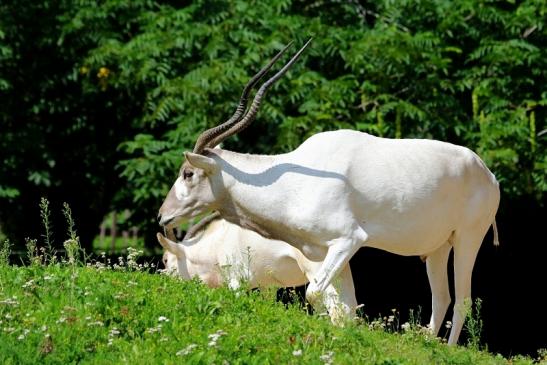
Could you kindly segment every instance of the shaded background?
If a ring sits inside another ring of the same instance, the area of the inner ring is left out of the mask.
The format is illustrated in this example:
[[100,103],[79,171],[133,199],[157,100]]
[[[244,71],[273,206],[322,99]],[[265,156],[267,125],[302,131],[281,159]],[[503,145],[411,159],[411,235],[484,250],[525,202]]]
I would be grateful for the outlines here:
[[[50,201],[54,246],[61,247],[66,235],[61,203],[70,203],[82,245],[89,251],[111,248],[114,255],[128,242],[112,245],[100,238],[100,227],[112,228],[112,212],[125,217],[117,223],[118,233],[137,226],[139,239],[130,243],[156,255],[156,212],[177,174],[183,151],[191,149],[199,132],[226,119],[233,112],[244,83],[290,39],[299,47],[309,36],[315,36],[311,48],[269,93],[253,126],[225,142],[225,148],[252,153],[279,153],[293,149],[313,133],[345,127],[392,138],[434,138],[468,146],[483,158],[500,182],[503,199],[498,214],[501,247],[494,248],[488,235],[475,265],[473,295],[483,298],[484,340],[491,350],[506,354],[529,353],[547,345],[545,329],[545,303],[540,297],[546,288],[545,239],[540,230],[545,221],[545,193],[547,189],[546,115],[547,31],[545,1],[499,2],[467,0],[381,1],[211,1],[61,1],[6,0],[0,6],[0,237],[9,239],[22,253],[26,236],[44,242],[38,204],[42,196]],[[399,257],[363,248],[352,261],[359,301],[365,303],[365,313],[373,318],[399,308],[402,320],[410,308],[422,307],[422,321],[427,322],[430,300],[425,268],[418,258]]]

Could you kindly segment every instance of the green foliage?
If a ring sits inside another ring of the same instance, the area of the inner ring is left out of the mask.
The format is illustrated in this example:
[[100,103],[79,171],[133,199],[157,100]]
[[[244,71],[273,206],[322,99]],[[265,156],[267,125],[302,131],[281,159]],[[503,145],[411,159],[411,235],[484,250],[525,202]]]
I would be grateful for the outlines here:
[[[104,192],[87,205],[98,208],[93,213],[129,209],[134,213],[131,219],[155,232],[155,213],[176,175],[184,150],[190,150],[201,131],[227,119],[233,112],[244,84],[269,58],[291,39],[298,47],[311,35],[315,40],[297,64],[269,92],[255,123],[246,131],[226,141],[224,147],[243,152],[272,154],[290,151],[313,133],[345,127],[393,138],[434,138],[465,145],[479,153],[496,175],[506,196],[515,197],[529,195],[543,203],[547,191],[546,112],[547,33],[545,28],[546,10],[544,1],[499,2],[469,0],[457,1],[440,0],[360,2],[279,0],[267,1],[226,1],[200,0],[182,4],[160,1],[83,0],[76,5],[60,1],[56,7],[24,4],[5,7],[25,16],[21,24],[7,22],[0,35],[0,66],[16,68],[32,35],[31,26],[23,21],[39,11],[49,15],[39,20],[44,24],[38,47],[63,67],[32,67],[23,62],[25,79],[34,87],[14,99],[17,78],[0,75],[0,92],[12,96],[0,112],[5,121],[26,111],[25,121],[34,116],[50,121],[62,115],[66,127],[63,142],[79,131],[86,136],[108,136],[103,143],[91,144],[86,150],[85,167],[86,189]],[[22,181],[42,190],[56,186],[66,177],[55,168],[63,159],[34,138],[50,129],[36,123],[31,133],[17,129],[0,137],[0,150],[11,156],[0,169],[0,199],[18,202]],[[24,155],[8,147],[21,138],[29,142]],[[64,98],[56,98],[42,91],[52,89],[64,91]],[[37,161],[23,170],[21,161]]]
[[72,212],[67,202],[63,203],[63,214],[65,217],[67,225],[67,229],[68,237],[73,240],[75,241],[79,240],[79,239],[76,233],[75,224],[74,220],[72,216]]
[[206,364],[227,362],[241,364],[297,363],[378,364],[532,364],[533,360],[524,356],[509,360],[465,347],[451,347],[429,336],[410,330],[400,333],[389,333],[383,330],[371,329],[365,324],[349,323],[344,327],[333,326],[328,318],[309,315],[297,305],[286,306],[275,302],[275,291],[234,292],[225,288],[211,289],[196,281],[182,281],[171,277],[121,269],[112,270],[100,265],[92,267],[77,267],[74,272],[71,266],[58,264],[45,266],[12,267],[0,266],[0,278],[5,279],[0,296],[0,317],[2,321],[2,335],[0,339],[0,363],[5,364],[36,363],[187,363]]
[[42,236],[44,239],[48,257],[49,256],[50,260],[52,256],[54,256],[52,237],[52,228],[50,218],[49,201],[45,198],[42,197],[39,204],[40,210],[40,214],[44,230],[44,234]]
[[466,311],[465,328],[469,336],[468,341],[468,345],[473,348],[478,349],[480,348],[481,338],[483,326],[483,322],[481,316],[482,300],[479,298],[477,298],[474,303],[474,307],[471,300],[465,303]]
[[0,241],[0,266],[5,266],[9,264],[9,259],[11,252],[11,244],[8,238],[4,240]]
[[131,119],[130,103],[124,101],[125,95],[113,94],[100,90],[82,89],[75,63],[97,44],[88,38],[78,42],[62,43],[61,39],[66,13],[79,4],[69,1],[23,1],[5,0],[0,6],[0,122],[0,155],[2,159],[0,166],[0,220],[3,231],[19,249],[25,236],[38,237],[41,233],[39,225],[25,225],[26,220],[39,214],[35,203],[44,195],[51,201],[53,213],[49,222],[55,227],[63,221],[62,213],[53,206],[67,200],[78,214],[86,214],[87,218],[80,227],[80,234],[89,245],[103,216],[111,210],[115,193],[120,189],[121,181],[115,167],[122,154],[115,149],[119,143],[133,135],[129,121],[125,123],[123,117]]
[[[256,122],[249,131],[226,142],[226,146],[244,152],[277,153],[293,149],[307,137],[320,131],[341,128],[353,128],[388,137],[436,138],[466,145],[478,152],[496,174],[504,191],[512,195],[533,194],[541,201],[546,191],[544,138],[537,138],[535,131],[544,129],[547,94],[544,89],[546,58],[545,8],[540,1],[501,4],[483,1],[439,1],[401,2],[381,1],[371,4],[318,2],[311,5],[296,1],[250,2],[199,1],[179,8],[160,3],[153,7],[146,1],[132,2],[130,9],[113,0],[102,6],[83,6],[72,14],[64,30],[67,37],[95,37],[97,45],[79,65],[89,71],[83,81],[84,88],[110,88],[140,96],[141,114],[132,121],[141,131],[119,147],[128,155],[119,165],[132,190],[132,199],[139,209],[159,202],[171,183],[181,161],[181,151],[191,149],[200,131],[226,119],[232,112],[242,87],[251,75],[288,41],[294,39],[298,45],[313,34],[312,47],[298,64],[269,93]],[[113,21],[104,23],[109,19],[131,19],[123,32],[112,33]],[[104,83],[96,77],[103,66],[110,70]],[[90,34],[87,25],[103,22]]]
[[36,265],[41,263],[41,257],[39,254],[37,245],[37,241],[36,239],[26,238],[25,240],[26,244],[26,248],[27,258],[30,264],[32,265]]

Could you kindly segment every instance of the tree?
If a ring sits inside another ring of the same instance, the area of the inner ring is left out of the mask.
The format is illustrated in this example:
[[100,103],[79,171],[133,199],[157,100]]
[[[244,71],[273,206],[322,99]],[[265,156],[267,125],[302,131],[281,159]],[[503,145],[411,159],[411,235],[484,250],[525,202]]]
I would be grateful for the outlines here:
[[[191,149],[198,134],[206,128],[223,121],[233,112],[244,84],[271,56],[292,39],[299,46],[310,36],[315,36],[312,46],[289,72],[268,94],[256,121],[243,133],[226,141],[225,146],[239,151],[270,154],[292,150],[307,137],[320,131],[342,128],[352,128],[387,137],[436,138],[468,146],[480,154],[499,179],[504,193],[508,197],[532,196],[543,202],[547,188],[547,155],[545,151],[546,58],[545,4],[538,0],[502,3],[468,0],[455,2],[444,0],[359,2],[355,0],[306,2],[294,0],[254,1],[201,0],[176,6],[169,2],[108,0],[99,4],[93,1],[81,1],[78,6],[64,5],[57,20],[62,29],[58,43],[61,50],[73,52],[65,58],[74,78],[70,85],[77,87],[78,103],[95,106],[94,113],[103,112],[112,127],[120,126],[118,138],[98,154],[121,159],[117,163],[123,184],[113,184],[114,207],[133,210],[133,220],[148,228],[148,232],[156,231],[155,214],[178,170],[183,150]],[[90,110],[79,107],[78,118],[89,118]],[[90,119],[85,119],[84,125],[93,125]],[[17,186],[0,182],[5,188]]]
[[61,210],[61,202],[68,201],[76,217],[78,232],[84,245],[89,247],[103,217],[111,208],[114,195],[124,186],[115,168],[121,155],[116,146],[133,134],[129,122],[134,116],[125,94],[113,93],[99,89],[81,89],[82,71],[76,68],[77,60],[85,56],[89,48],[97,45],[91,42],[63,43],[61,38],[63,25],[72,2],[58,2],[6,1],[0,6],[1,32],[3,43],[0,47],[0,90],[2,101],[0,105],[0,154],[2,158],[0,169],[0,223],[4,232],[18,245],[22,245],[25,237],[37,237],[41,234],[39,208],[40,197],[45,196],[52,202],[53,226],[59,236],[54,238],[57,246],[61,246],[64,239],[60,233],[65,231]]

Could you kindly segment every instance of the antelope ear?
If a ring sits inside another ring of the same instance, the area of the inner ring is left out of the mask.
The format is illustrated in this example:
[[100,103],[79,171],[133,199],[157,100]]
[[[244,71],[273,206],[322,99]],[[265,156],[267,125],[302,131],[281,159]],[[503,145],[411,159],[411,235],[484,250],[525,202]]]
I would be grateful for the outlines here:
[[192,152],[185,152],[184,154],[186,159],[191,165],[195,167],[203,170],[209,174],[214,172],[219,168],[215,160],[209,157],[200,154],[196,154]]
[[158,241],[163,248],[173,254],[178,258],[183,258],[185,253],[183,247],[175,242],[172,241],[164,236],[160,233],[157,233],[157,237]]

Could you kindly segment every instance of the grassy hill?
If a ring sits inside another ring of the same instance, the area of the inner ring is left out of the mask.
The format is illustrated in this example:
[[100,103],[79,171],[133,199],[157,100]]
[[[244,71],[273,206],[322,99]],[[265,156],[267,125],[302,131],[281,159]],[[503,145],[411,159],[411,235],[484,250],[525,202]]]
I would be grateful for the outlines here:
[[210,289],[196,281],[185,282],[171,277],[143,272],[131,260],[110,270],[101,264],[82,266],[61,263],[45,266],[36,261],[33,265],[18,267],[0,265],[0,364],[41,363],[88,363],[101,364],[122,363],[145,364],[175,363],[232,364],[295,364],[299,363],[322,364],[533,364],[532,358],[509,359],[464,347],[449,347],[441,341],[422,334],[416,327],[393,334],[385,330],[380,323],[352,322],[343,327],[332,327],[327,316],[309,315],[298,305],[285,305],[275,301],[275,290],[232,292],[226,288]]

